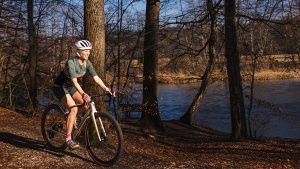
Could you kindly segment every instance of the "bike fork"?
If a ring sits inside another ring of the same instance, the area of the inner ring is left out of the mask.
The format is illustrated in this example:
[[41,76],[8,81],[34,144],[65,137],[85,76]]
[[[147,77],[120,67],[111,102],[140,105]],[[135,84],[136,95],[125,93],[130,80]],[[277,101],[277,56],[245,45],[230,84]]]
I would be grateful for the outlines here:
[[[92,119],[95,127],[96,131],[99,141],[103,141],[105,139],[102,139],[99,133],[99,128],[98,130],[97,122],[95,116],[95,112],[97,112],[95,106],[94,102],[91,102],[90,105],[92,109],[91,114]],[[100,123],[101,129],[103,133],[104,137],[106,137],[106,133],[101,119],[100,116],[98,119]]]

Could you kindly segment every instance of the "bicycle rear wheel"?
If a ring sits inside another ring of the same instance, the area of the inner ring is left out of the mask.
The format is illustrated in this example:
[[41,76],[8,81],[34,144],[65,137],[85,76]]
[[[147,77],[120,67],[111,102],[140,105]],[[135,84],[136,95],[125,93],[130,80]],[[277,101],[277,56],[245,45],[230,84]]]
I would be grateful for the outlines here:
[[[95,112],[95,117],[100,136],[101,140],[101,142],[99,139],[92,119],[90,119],[85,130],[85,139],[87,147],[88,152],[92,159],[100,165],[108,166],[112,165],[118,161],[123,151],[124,144],[124,140],[122,132],[120,127],[116,120],[111,116],[110,115],[105,113],[97,112],[96,114]],[[103,125],[104,131],[101,129],[101,125],[100,121],[101,121]]]
[[67,146],[65,142],[65,137],[66,133],[65,130],[65,125],[66,121],[64,113],[60,106],[56,104],[53,104],[48,106],[42,115],[41,124],[41,129],[43,137],[46,142],[49,146],[51,148],[55,150],[60,151],[66,149]]

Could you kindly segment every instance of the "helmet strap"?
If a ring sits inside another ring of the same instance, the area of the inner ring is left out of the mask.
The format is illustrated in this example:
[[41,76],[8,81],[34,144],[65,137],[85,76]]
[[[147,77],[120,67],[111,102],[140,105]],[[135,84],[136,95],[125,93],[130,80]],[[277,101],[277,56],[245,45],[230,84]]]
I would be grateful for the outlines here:
[[87,59],[84,59],[77,51],[77,57],[83,61]]

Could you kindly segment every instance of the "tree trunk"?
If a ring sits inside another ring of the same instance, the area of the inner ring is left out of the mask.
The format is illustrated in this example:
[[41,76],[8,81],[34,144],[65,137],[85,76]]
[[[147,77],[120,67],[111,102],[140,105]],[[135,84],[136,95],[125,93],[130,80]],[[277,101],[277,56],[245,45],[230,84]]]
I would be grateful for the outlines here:
[[[89,40],[93,45],[93,49],[91,50],[91,54],[89,58],[89,59],[93,64],[98,75],[104,82],[105,80],[105,41],[104,10],[104,0],[85,0],[84,3],[84,35],[85,39]],[[84,85],[85,90],[90,94],[95,94],[99,93],[99,88],[96,84],[92,78],[85,78]],[[101,110],[104,110],[105,108],[104,104],[103,99],[100,99],[97,103]]]
[[299,11],[298,16],[300,16],[300,0],[296,0],[297,5],[298,9],[298,13]]
[[28,0],[27,5],[28,18],[28,22],[29,42],[29,48],[28,52],[29,64],[29,85],[30,101],[32,105],[33,111],[36,111],[37,109],[38,104],[37,97],[37,78],[36,80],[37,74],[36,76],[37,70],[37,64],[36,39],[35,26],[33,20],[33,14],[34,0]]
[[191,124],[196,114],[199,109],[202,99],[209,83],[209,81],[211,74],[212,73],[215,61],[215,47],[214,49],[215,44],[215,40],[216,24],[215,25],[216,19],[216,11],[217,10],[213,9],[213,4],[212,0],[207,0],[207,10],[209,11],[210,21],[210,36],[208,50],[209,56],[208,60],[208,64],[205,70],[201,84],[200,88],[193,101],[186,113],[180,118],[180,121],[185,122],[183,123]]
[[181,121],[188,124],[192,124],[192,120],[193,120],[200,107],[201,102],[209,83],[210,77],[213,70],[214,65],[215,61],[215,29],[216,11],[217,10],[213,9],[213,4],[212,0],[207,0],[207,10],[209,11],[210,21],[210,29],[211,31],[209,43],[209,57],[208,64],[204,73],[200,88],[197,93],[192,103],[187,111],[180,119],[180,121]]
[[143,98],[144,112],[142,113],[141,122],[143,126],[151,131],[156,130],[161,130],[163,129],[158,108],[157,93],[157,76],[158,54],[158,40],[159,20],[160,0],[147,0],[146,13],[145,37],[144,44],[144,58],[143,81]]
[[240,59],[238,54],[237,43],[236,16],[235,18],[236,6],[235,0],[225,0],[225,46],[226,44],[225,51],[225,56],[227,60],[227,67],[229,87],[230,97],[231,111],[232,133],[232,138],[237,139],[241,137],[247,137],[247,130],[246,125],[245,112],[243,94],[242,83],[240,71]]

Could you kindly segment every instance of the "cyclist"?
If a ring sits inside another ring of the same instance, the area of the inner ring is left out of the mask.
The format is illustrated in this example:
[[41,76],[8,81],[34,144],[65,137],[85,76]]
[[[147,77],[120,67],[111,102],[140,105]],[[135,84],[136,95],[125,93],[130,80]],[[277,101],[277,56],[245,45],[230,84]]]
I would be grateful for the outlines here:
[[80,84],[85,73],[88,72],[93,78],[96,83],[107,93],[114,95],[108,87],[104,83],[99,77],[95,71],[92,64],[88,59],[90,54],[90,50],[92,49],[92,44],[87,40],[80,40],[75,43],[77,50],[77,55],[74,57],[68,60],[64,69],[56,78],[54,84],[53,91],[56,97],[60,100],[62,104],[68,108],[69,113],[66,124],[66,142],[68,146],[71,150],[79,148],[79,144],[72,140],[71,135],[73,128],[74,121],[76,120],[76,116],[78,111],[77,107],[70,108],[76,103],[81,104],[85,101],[86,102],[90,102],[90,97],[82,88]]

